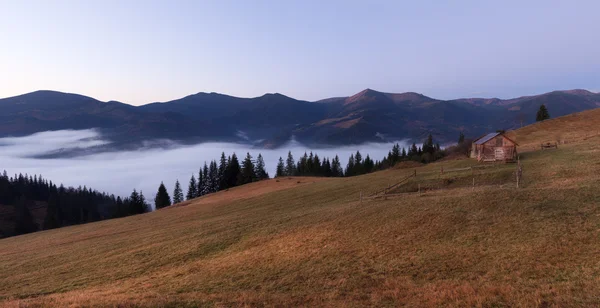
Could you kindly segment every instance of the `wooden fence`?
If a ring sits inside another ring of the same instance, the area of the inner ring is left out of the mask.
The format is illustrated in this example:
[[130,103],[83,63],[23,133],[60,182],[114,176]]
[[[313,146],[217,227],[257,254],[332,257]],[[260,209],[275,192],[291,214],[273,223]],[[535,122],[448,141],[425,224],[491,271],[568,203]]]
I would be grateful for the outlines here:
[[[402,196],[418,194],[420,197],[423,193],[419,182],[417,192],[389,193],[391,190],[396,188],[405,183],[410,179],[417,176],[416,168],[413,173],[394,184],[367,196],[363,196],[363,191],[360,192],[360,202],[367,200],[384,199]],[[477,166],[473,166],[461,168],[446,169],[440,168],[439,174],[464,171],[470,171],[473,173],[475,169],[483,169],[493,167],[496,165],[479,165]],[[522,176],[523,170],[520,162],[520,158],[518,158],[515,172],[516,176],[516,187],[519,188],[522,184]],[[429,174],[438,173],[438,171],[429,171],[425,172],[421,172],[418,174]],[[445,188],[440,188],[436,189],[428,189],[428,191],[434,191],[449,190]],[[472,188],[474,191],[475,187],[475,177],[473,177]]]

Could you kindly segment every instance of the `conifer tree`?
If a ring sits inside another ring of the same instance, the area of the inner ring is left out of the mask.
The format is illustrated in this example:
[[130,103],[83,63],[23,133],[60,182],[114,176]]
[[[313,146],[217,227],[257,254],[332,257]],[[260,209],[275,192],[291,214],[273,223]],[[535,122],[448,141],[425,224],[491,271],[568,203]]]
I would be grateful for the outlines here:
[[139,193],[134,189],[131,194],[129,198],[129,214],[131,215],[140,214],[139,204],[140,204],[140,200]]
[[219,189],[219,178],[217,162],[214,160],[210,162],[208,175],[210,179],[210,184],[209,191],[210,193],[217,192]]
[[261,180],[269,179],[269,175],[267,171],[265,169],[265,163],[262,155],[259,152],[259,154],[256,161],[255,170],[255,174],[256,178],[260,181]]
[[276,177],[283,177],[285,174],[285,167],[284,162],[282,158],[283,157],[280,157],[276,168]]
[[155,209],[158,209],[166,207],[171,205],[171,200],[166,188],[163,183],[162,181],[155,197]]
[[250,183],[256,180],[255,167],[252,161],[252,157],[248,152],[247,155],[244,160],[242,164],[241,176],[238,182],[238,185],[242,185],[245,184]]
[[286,162],[285,172],[287,176],[294,176],[296,172],[295,171],[295,162],[292,154],[290,150],[288,153],[288,156]]
[[203,195],[205,190],[205,182],[203,169],[202,166],[199,170],[198,174],[198,178],[196,188],[196,197],[199,197]]
[[199,196],[205,195],[210,193],[210,187],[212,186],[211,179],[209,175],[209,168],[206,162],[205,162],[203,167],[202,170],[202,190],[199,190],[198,193]]
[[465,139],[465,137],[462,131],[461,133],[460,131],[459,136],[458,143],[459,145],[463,143]]
[[354,154],[351,154],[348,160],[347,166],[346,167],[345,176],[352,176],[354,175],[355,167],[355,161]]
[[549,119],[550,117],[549,113],[545,105],[543,104],[542,104],[539,109],[536,115],[536,121],[543,121]]
[[332,167],[329,158],[325,158],[323,161],[321,169],[322,175],[323,176],[327,177],[331,177],[332,175]]
[[[184,201],[183,196],[183,192],[181,188],[180,184],[178,180],[176,180],[175,186],[173,194],[173,204],[175,204],[180,203]],[[189,195],[189,190],[188,193]]]
[[234,152],[228,162],[228,167],[226,172],[227,184],[228,187],[233,187],[237,186],[239,177],[240,177],[241,169],[237,156]]
[[227,180],[225,174],[225,173],[227,169],[227,159],[224,152],[222,152],[220,159],[218,170],[218,174],[219,180],[218,178],[219,183],[218,187],[219,191],[227,188]]
[[363,161],[361,153],[358,150],[355,155],[354,162],[354,166],[353,175],[359,175],[364,173],[363,166]]
[[193,199],[199,196],[198,193],[197,189],[198,189],[197,183],[195,178],[193,174],[190,179],[186,196],[186,199],[189,200]]
[[391,154],[391,161],[392,165],[396,163],[400,160],[400,156],[401,157],[399,144],[395,144],[392,149]]
[[332,172],[332,176],[335,177],[340,177],[344,176],[340,161],[338,155],[336,155],[332,161],[331,166]]
[[139,205],[141,212],[139,213],[144,213],[148,212],[150,208],[143,193],[144,192],[140,190],[140,194],[139,195],[140,199],[140,203]]
[[375,164],[368,154],[364,160],[362,168],[364,173],[368,173],[373,172],[373,170],[375,166]]

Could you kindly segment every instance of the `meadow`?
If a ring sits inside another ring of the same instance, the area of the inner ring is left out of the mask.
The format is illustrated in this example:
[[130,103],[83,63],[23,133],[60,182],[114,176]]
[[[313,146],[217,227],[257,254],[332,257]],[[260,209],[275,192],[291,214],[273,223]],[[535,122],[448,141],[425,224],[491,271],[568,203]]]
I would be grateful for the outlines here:
[[[427,165],[393,169],[350,178],[280,178],[241,186],[147,214],[29,234],[0,240],[0,299],[2,305],[10,307],[65,306],[173,307],[220,306],[476,306],[480,307],[531,306],[596,306],[600,305],[600,164],[600,136],[589,135],[589,128],[600,122],[599,109],[587,113],[548,121],[510,133],[522,146],[523,184],[517,189],[514,174],[515,164],[499,164],[473,171],[441,172],[442,167],[447,170],[481,165],[472,159],[446,160]],[[410,175],[416,171],[418,175],[396,191],[408,193],[389,199],[360,200],[360,195],[373,193]],[[559,139],[573,140],[551,150],[533,150],[533,145]],[[422,188],[422,194],[415,193],[415,185]]]

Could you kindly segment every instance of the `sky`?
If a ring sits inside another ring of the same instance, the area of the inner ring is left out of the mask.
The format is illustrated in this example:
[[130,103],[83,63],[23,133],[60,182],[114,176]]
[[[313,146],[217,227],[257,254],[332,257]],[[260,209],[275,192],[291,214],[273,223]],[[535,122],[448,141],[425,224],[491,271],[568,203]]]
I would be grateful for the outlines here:
[[388,92],[414,91],[440,99],[464,97],[494,97],[505,98],[542,93],[554,90],[580,88],[600,92],[600,18],[600,1],[399,1],[308,0],[196,1],[108,0],[104,1],[54,0],[0,0],[0,97],[7,97],[42,89],[84,94],[104,101],[115,100],[134,105],[171,100],[199,92],[216,92],[245,97],[277,92],[299,99],[316,100],[329,97],[348,96],[367,88]]

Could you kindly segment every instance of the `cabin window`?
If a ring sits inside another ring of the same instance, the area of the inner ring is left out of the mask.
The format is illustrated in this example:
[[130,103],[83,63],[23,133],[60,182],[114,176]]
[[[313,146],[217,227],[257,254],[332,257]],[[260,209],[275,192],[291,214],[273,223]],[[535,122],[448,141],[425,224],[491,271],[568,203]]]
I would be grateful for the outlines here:
[[496,146],[498,147],[502,147],[503,145],[503,138],[501,137],[497,137],[496,140]]

